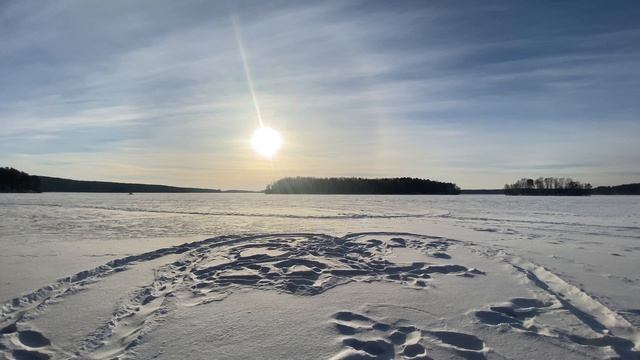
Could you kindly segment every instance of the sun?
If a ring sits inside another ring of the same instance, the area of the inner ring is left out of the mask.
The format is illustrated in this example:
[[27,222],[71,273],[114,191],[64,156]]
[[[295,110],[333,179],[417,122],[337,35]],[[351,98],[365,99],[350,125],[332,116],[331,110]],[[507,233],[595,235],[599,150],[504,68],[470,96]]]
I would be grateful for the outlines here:
[[278,150],[282,145],[282,139],[279,133],[275,130],[269,127],[262,126],[256,130],[252,135],[251,142],[252,146],[257,153],[267,158],[271,158]]

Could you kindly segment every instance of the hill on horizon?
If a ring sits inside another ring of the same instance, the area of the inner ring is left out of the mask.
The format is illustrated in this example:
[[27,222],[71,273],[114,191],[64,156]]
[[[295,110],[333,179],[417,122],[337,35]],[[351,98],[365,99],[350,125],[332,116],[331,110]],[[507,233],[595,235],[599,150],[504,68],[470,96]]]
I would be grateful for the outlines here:
[[[31,175],[25,172],[9,167],[0,167],[0,192],[23,193],[54,192],[94,192],[117,193],[131,193],[135,192],[142,193],[218,193],[223,192],[219,189],[213,189],[169,186],[165,185],[95,181],[80,180],[36,175]],[[234,192],[240,192],[240,190],[235,190]]]
[[166,185],[130,183],[126,183],[99,181],[75,180],[71,179],[43,176],[38,175],[41,184],[40,189],[43,192],[95,192],[118,193],[212,193],[216,193],[223,192],[219,189],[212,189],[170,186]]
[[599,186],[594,188],[591,194],[602,195],[640,195],[640,183],[631,183],[629,184],[625,184],[614,186]]

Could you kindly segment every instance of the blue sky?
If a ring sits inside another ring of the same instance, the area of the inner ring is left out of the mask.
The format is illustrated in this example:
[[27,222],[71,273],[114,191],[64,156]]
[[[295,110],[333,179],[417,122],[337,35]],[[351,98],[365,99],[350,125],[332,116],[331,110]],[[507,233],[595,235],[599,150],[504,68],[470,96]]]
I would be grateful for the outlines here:
[[[161,183],[189,186],[259,189],[281,176],[415,176],[455,182],[465,188],[495,188],[524,176],[569,176],[598,185],[640,181],[640,7],[638,1],[383,1],[0,1],[0,164],[38,174],[85,179]],[[270,162],[258,156],[248,142],[258,123],[235,38],[232,17],[236,17],[265,124],[281,131],[285,145]]]

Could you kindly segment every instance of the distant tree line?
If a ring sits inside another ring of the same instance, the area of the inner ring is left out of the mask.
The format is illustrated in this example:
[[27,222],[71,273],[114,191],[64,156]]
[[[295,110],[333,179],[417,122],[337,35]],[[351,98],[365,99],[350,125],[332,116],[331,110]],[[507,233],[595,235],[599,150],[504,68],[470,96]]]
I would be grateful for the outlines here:
[[600,186],[593,189],[592,194],[603,195],[640,195],[640,183],[633,183],[631,184],[626,184],[615,186]]
[[186,188],[161,185],[157,185],[95,181],[85,181],[51,177],[30,175],[26,173],[10,167],[0,167],[0,192],[96,192],[119,193],[139,192],[160,193],[218,193],[222,191],[218,189]]
[[590,184],[577,181],[570,178],[564,178],[548,177],[544,178],[540,177],[536,179],[523,178],[512,184],[506,184],[504,187],[504,193],[507,195],[564,195],[573,196],[590,195],[592,188]]
[[27,192],[40,192],[41,184],[38,176],[30,175],[29,174],[10,167],[0,167],[0,192],[18,192],[22,193]]
[[460,193],[460,188],[455,184],[435,181],[424,179],[404,177],[402,178],[387,178],[371,179],[351,177],[329,178],[297,177],[288,177],[276,181],[266,187],[265,193],[270,194],[439,194],[456,195]]
[[115,193],[207,193],[217,193],[222,191],[218,189],[186,188],[161,185],[110,182],[75,180],[70,179],[40,176],[42,185],[41,187],[43,192],[92,192]]

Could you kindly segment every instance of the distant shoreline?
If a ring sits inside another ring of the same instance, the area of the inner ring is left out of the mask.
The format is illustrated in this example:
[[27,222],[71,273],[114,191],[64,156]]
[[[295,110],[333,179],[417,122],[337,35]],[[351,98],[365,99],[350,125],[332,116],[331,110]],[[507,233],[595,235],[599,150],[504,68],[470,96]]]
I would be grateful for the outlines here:
[[43,192],[81,192],[94,193],[98,192],[107,193],[220,193],[221,189],[192,188],[188,187],[179,187],[164,185],[146,184],[124,183],[97,181],[74,180],[70,179],[43,176],[39,176],[41,185],[40,190]]
[[[81,180],[32,175],[10,168],[0,168],[0,193],[23,193],[27,194],[40,193],[133,193],[227,193],[312,195],[469,195],[507,195],[504,189],[460,189],[455,184],[415,178],[380,178],[376,179],[358,178],[308,178],[302,177],[281,179],[270,185],[264,190],[247,190],[231,189],[227,190],[203,188],[183,187],[164,185]],[[590,195],[640,195],[640,183],[633,183],[614,186],[599,186],[591,189]],[[511,196],[564,196],[561,194],[546,194],[528,193]]]

